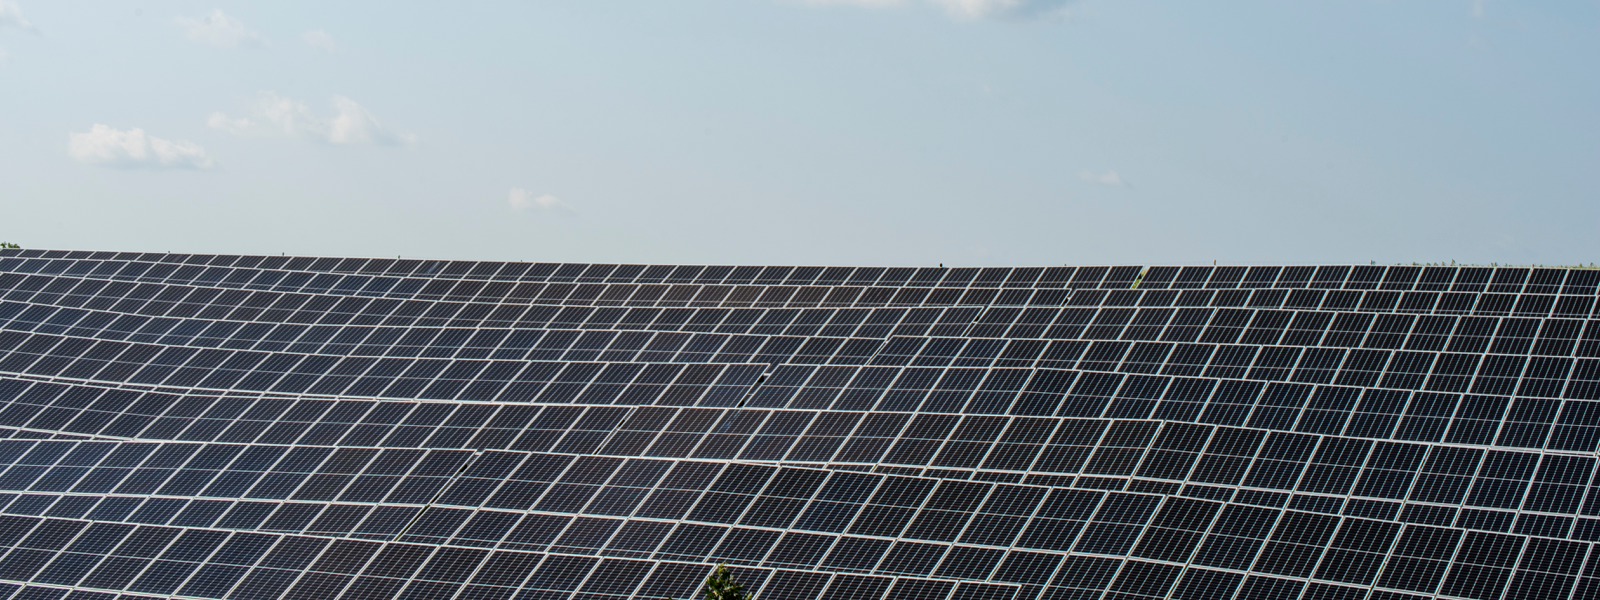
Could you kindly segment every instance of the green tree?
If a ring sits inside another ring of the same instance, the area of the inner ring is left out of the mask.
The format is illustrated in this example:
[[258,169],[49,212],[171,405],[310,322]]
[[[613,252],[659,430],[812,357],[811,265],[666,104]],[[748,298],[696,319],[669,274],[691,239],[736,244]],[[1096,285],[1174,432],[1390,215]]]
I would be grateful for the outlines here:
[[714,572],[706,581],[704,592],[706,600],[751,600],[751,595],[744,592],[741,585],[734,580],[731,573],[724,564],[719,564]]
[[0,249],[20,249],[20,246],[16,244],[7,242],[0,242]]

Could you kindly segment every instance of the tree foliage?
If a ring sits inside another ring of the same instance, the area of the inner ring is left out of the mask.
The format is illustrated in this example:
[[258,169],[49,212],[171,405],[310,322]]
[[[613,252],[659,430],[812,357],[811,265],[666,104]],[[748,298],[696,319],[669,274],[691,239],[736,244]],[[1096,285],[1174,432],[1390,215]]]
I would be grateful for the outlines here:
[[751,600],[751,595],[744,592],[742,586],[733,579],[732,575],[725,565],[719,564],[714,572],[706,581],[704,592],[706,600]]

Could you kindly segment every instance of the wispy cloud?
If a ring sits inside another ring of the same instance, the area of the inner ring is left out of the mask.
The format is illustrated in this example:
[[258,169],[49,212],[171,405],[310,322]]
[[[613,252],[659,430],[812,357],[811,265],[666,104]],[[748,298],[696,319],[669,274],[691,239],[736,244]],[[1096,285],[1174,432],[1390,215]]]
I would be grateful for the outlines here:
[[11,27],[34,33],[38,33],[38,29],[24,17],[20,8],[16,3],[9,0],[0,0],[0,28]]
[[1487,0],[1473,0],[1470,7],[1469,12],[1470,16],[1480,19],[1484,18]]
[[304,31],[300,37],[302,41],[312,48],[331,54],[336,53],[339,49],[337,44],[332,36],[322,29]]
[[148,135],[141,128],[134,128],[126,131],[118,130],[102,124],[96,124],[86,133],[69,133],[69,156],[81,162],[96,165],[129,168],[211,169],[215,163],[203,148],[191,142],[181,140],[173,141]]
[[1066,15],[1066,7],[1072,0],[931,0],[936,4],[941,5],[947,13],[956,18],[966,20],[995,19],[1012,19],[1025,20],[1060,17]]
[[[1066,16],[1068,6],[1074,0],[916,0],[942,9],[952,18],[963,21],[984,20],[1028,20],[1056,18]],[[914,3],[914,0],[799,0],[802,5],[821,7],[828,6],[853,6],[867,8],[889,8],[906,6]]]
[[271,45],[266,38],[254,31],[247,28],[240,20],[226,15],[219,9],[214,9],[210,14],[197,19],[182,17],[177,18],[178,23],[187,28],[187,34],[190,39],[212,45],[220,48],[231,49],[242,45],[261,47]]
[[1088,182],[1120,187],[1126,186],[1126,183],[1116,171],[1110,170],[1098,173],[1090,170],[1084,170],[1079,173],[1079,179]]
[[540,195],[536,197],[526,190],[521,188],[510,188],[508,203],[511,209],[518,212],[533,211],[556,214],[564,216],[575,216],[576,212],[571,206],[553,195],[547,194]]
[[811,6],[852,6],[868,8],[885,8],[905,6],[910,2],[908,0],[800,0],[800,4]]
[[354,101],[344,96],[334,96],[333,102],[337,115],[327,118],[317,117],[304,103],[267,92],[253,108],[250,117],[231,118],[220,112],[213,113],[207,121],[210,127],[242,136],[276,136],[314,139],[334,144],[374,144],[395,146],[414,144],[417,138],[414,134],[397,132],[383,126],[371,113]]

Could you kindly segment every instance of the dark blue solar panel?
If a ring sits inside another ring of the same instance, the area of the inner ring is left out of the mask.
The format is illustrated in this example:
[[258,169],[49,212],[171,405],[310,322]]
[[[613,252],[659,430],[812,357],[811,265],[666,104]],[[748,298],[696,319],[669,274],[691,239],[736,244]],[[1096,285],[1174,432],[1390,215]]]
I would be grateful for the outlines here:
[[1589,270],[1400,266],[983,268],[699,267],[295,258],[9,250],[0,253],[0,595],[47,599],[163,595],[225,599],[689,597],[717,562],[762,598],[1588,598],[1600,590],[1589,546],[1600,538],[1594,455],[1600,436],[1600,328],[1592,320],[1597,277]]

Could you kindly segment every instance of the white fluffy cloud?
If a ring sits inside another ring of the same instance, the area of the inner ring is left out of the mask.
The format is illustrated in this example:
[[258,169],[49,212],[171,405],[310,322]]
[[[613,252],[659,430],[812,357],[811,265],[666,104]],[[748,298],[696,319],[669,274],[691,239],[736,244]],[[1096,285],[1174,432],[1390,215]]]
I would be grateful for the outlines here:
[[575,215],[576,211],[572,207],[553,195],[545,194],[535,197],[525,189],[519,188],[512,188],[509,193],[508,202],[512,210],[519,211],[528,211],[532,210],[569,216]]
[[335,144],[376,144],[396,146],[416,143],[415,134],[396,132],[384,127],[370,112],[352,100],[343,96],[334,96],[333,103],[338,114],[328,118],[317,117],[304,103],[267,92],[253,108],[250,117],[231,118],[221,112],[213,113],[208,120],[208,126],[241,136],[277,136],[315,139]]
[[1116,171],[1109,170],[1099,173],[1088,170],[1084,170],[1079,173],[1079,177],[1084,181],[1120,187],[1124,186],[1125,182]]
[[317,29],[303,32],[300,37],[303,42],[315,49],[331,54],[338,51],[338,47],[333,37],[324,30]]
[[23,15],[20,8],[16,3],[9,0],[0,0],[0,28],[8,27],[12,27],[31,32],[36,33],[38,32],[37,28],[26,19]]
[[214,161],[202,147],[187,141],[172,141],[148,135],[140,128],[121,131],[102,124],[95,124],[88,133],[70,133],[69,152],[71,157],[81,162],[98,165],[131,168],[165,168],[208,169],[214,167]]
[[266,46],[270,43],[265,37],[245,27],[243,23],[237,19],[226,15],[219,9],[214,9],[209,15],[196,19],[181,17],[177,19],[178,23],[186,27],[188,37],[193,40],[210,44],[217,47],[230,49],[239,46]]
[[[1066,6],[1074,0],[920,0],[926,3],[941,8],[952,17],[959,20],[1005,19],[1020,20],[1057,17],[1066,15]],[[827,6],[840,5],[873,8],[899,7],[910,4],[912,0],[799,0],[803,4],[813,6]]]

